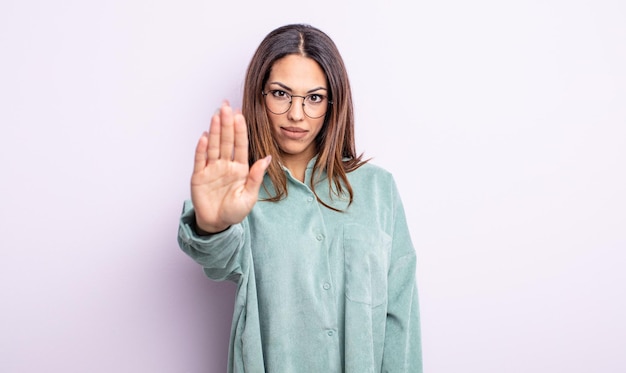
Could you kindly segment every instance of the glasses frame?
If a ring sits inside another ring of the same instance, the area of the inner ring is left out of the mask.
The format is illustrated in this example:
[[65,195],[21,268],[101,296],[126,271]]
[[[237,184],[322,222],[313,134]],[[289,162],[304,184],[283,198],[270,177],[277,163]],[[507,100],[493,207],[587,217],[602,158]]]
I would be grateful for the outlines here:
[[[304,96],[290,94],[292,93],[285,92],[285,94],[289,95],[290,99],[289,101],[289,105],[285,111],[281,113],[277,113],[269,109],[267,102],[265,103],[267,110],[276,115],[282,115],[288,112],[291,108],[293,101],[293,97],[298,97],[303,99],[302,104],[303,109],[303,113],[308,117],[312,119],[318,119],[324,117],[328,112],[328,107],[333,104],[333,101],[328,98],[330,97],[319,94],[314,93]],[[322,115],[315,117],[308,115],[305,108],[306,104],[305,103],[306,98],[313,95],[324,96],[328,100],[326,110]],[[264,91],[261,92],[263,97],[266,99],[268,94],[274,90],[270,90],[266,92]]]

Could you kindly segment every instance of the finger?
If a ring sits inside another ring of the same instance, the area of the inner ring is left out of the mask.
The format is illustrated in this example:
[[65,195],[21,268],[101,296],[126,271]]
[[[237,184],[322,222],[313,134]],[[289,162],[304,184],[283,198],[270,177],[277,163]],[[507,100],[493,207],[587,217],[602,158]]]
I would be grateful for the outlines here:
[[209,163],[218,159],[220,154],[220,138],[221,126],[219,112],[216,112],[211,119],[211,123],[210,128],[208,134],[208,147],[207,154]]
[[248,164],[248,137],[246,125],[244,117],[240,114],[236,114],[234,118],[234,158],[235,162]]
[[195,152],[194,163],[194,173],[202,170],[206,167],[207,159],[207,152],[208,136],[206,132],[204,132],[198,141]]
[[269,154],[268,156],[255,162],[250,169],[247,180],[245,185],[245,189],[248,193],[258,195],[259,190],[262,183],[264,174],[271,162],[272,157]]
[[232,109],[225,103],[220,110],[220,159],[231,160],[233,155],[234,135],[234,122],[233,118]]

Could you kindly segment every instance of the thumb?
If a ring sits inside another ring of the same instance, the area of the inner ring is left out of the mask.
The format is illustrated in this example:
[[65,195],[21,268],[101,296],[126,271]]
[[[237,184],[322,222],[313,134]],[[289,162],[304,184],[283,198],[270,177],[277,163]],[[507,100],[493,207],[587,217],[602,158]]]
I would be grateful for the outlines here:
[[264,175],[271,162],[272,157],[269,155],[264,158],[256,161],[249,170],[249,174],[246,183],[245,188],[246,192],[251,193],[257,195],[263,180]]

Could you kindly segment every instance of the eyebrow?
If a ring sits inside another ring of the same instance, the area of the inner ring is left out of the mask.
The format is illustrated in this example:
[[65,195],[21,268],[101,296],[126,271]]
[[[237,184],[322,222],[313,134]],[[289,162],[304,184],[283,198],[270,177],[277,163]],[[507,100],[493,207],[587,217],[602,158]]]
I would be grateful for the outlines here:
[[[268,82],[269,85],[274,84],[279,86],[285,90],[293,92],[293,90],[289,87],[284,84],[283,83],[274,81],[275,82]],[[328,91],[327,88],[320,86],[321,87],[314,88],[307,91],[307,93],[311,93],[315,92],[319,90],[323,90]]]

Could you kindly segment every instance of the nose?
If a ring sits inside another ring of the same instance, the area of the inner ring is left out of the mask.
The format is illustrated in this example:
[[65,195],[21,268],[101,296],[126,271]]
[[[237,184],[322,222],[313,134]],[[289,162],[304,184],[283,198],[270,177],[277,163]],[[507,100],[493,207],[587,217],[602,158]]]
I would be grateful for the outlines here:
[[[304,97],[298,96],[292,96],[292,100],[291,105],[288,112],[288,118],[291,120],[295,121],[299,121],[303,119],[305,114],[304,113]],[[303,100],[300,102],[295,100],[298,99]]]

